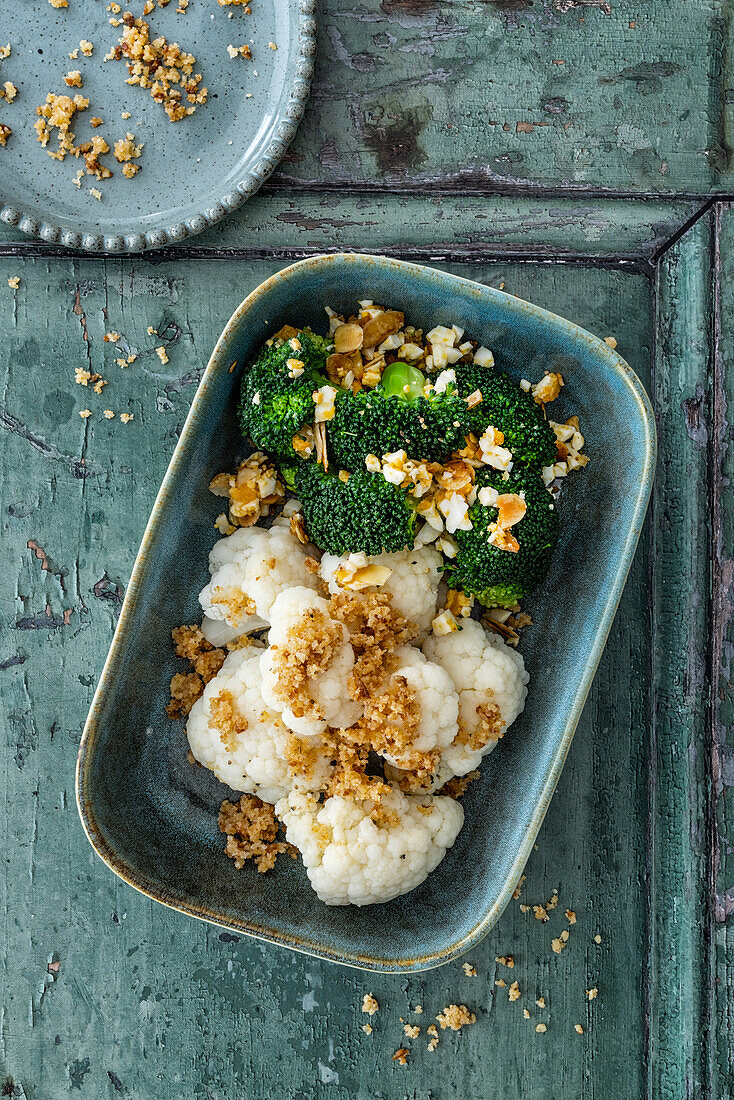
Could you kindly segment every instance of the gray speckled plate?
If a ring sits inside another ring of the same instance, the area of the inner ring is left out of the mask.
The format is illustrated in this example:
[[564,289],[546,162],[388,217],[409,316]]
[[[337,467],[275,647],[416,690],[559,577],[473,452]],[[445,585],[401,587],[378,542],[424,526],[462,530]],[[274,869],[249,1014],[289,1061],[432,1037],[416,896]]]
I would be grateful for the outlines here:
[[[11,56],[0,62],[0,84],[9,80],[19,88],[12,105],[0,98],[0,120],[14,131],[0,152],[0,218],[25,232],[54,243],[95,252],[136,252],[181,240],[206,228],[246,201],[272,172],[295,134],[309,90],[315,50],[314,0],[254,0],[251,16],[236,6],[222,7],[217,0],[190,0],[186,14],[176,13],[176,0],[147,16],[152,36],[164,35],[195,55],[210,100],[189,117],[173,124],[146,89],[126,85],[126,62],[102,60],[121,32],[110,25],[106,0],[70,0],[67,9],[55,9],[45,2],[0,0],[0,47],[11,42]],[[114,178],[100,182],[86,174],[79,189],[73,181],[82,162],[69,156],[62,162],[52,160],[38,142],[32,123],[48,92],[85,94],[90,100],[89,109],[74,118],[77,143],[98,132],[111,144],[131,130],[144,146],[140,173],[129,181],[111,154],[102,158],[113,169]],[[227,45],[251,44],[253,61],[227,56]],[[94,42],[93,57],[68,57],[83,38]],[[67,89],[63,77],[72,69],[82,71],[83,89]],[[131,0],[123,9],[142,15],[143,0]],[[105,122],[95,132],[89,123],[93,115]],[[99,202],[89,191],[95,186],[103,193]]]

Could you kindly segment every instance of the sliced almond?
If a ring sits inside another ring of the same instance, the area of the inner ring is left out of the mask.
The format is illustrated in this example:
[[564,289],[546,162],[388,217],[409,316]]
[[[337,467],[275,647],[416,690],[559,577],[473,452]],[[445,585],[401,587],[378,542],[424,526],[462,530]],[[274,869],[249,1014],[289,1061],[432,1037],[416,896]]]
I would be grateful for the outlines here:
[[380,344],[390,335],[402,328],[404,321],[404,313],[393,310],[386,310],[368,319],[363,326],[363,346],[373,348]]
[[334,345],[336,353],[349,353],[360,349],[363,344],[364,333],[362,327],[357,324],[345,324],[340,326],[335,330],[334,337]]
[[322,421],[316,423],[314,429],[315,436],[316,456],[317,463],[321,464],[326,472],[328,469],[328,458],[326,438],[326,430],[325,423]]
[[480,390],[476,390],[466,398],[466,403],[469,409],[475,407],[483,401],[483,396]]
[[302,513],[296,513],[290,517],[290,529],[295,538],[302,544],[307,544],[309,540],[306,532],[304,518]]
[[301,330],[295,328],[288,324],[286,324],[275,334],[274,339],[280,339],[285,341],[294,337],[298,336]]
[[505,531],[519,522],[525,516],[527,509],[526,503],[518,494],[501,494],[497,499],[498,516],[497,520],[497,524]]

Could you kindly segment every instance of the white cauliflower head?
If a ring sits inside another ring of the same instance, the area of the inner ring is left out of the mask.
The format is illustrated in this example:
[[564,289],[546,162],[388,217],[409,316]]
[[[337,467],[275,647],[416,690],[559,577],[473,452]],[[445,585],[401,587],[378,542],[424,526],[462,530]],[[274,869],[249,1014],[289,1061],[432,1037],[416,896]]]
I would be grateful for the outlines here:
[[191,751],[198,762],[212,771],[220,781],[237,791],[255,795],[272,804],[296,787],[315,790],[327,779],[330,767],[327,755],[308,754],[306,764],[302,761],[298,776],[292,775],[287,762],[289,744],[293,738],[277,714],[266,706],[261,691],[260,649],[247,648],[228,655],[218,674],[208,683],[203,694],[195,703],[188,718],[186,731]]
[[291,587],[281,592],[272,605],[268,648],[261,656],[263,698],[268,706],[279,713],[287,727],[301,736],[311,737],[320,735],[327,726],[337,727],[353,725],[361,714],[361,707],[348,697],[347,686],[354,664],[354,655],[346,628],[330,616],[328,602],[307,587]]
[[321,805],[313,795],[295,791],[276,804],[276,812],[286,826],[286,839],[301,851],[310,882],[320,899],[328,905],[365,905],[385,902],[414,889],[435,869],[454,842],[463,823],[464,815],[459,803],[447,797],[405,795],[397,789],[383,797],[379,810],[384,812],[375,823],[369,814],[374,811],[374,804],[340,796],[330,797]]
[[[212,577],[198,597],[206,617],[203,631],[207,637],[214,632],[210,621],[224,620],[231,629],[233,637],[266,627],[269,623],[272,605],[281,591],[295,584],[315,590],[319,579],[307,569],[305,563],[310,551],[296,540],[287,528],[278,526],[268,529],[257,527],[240,528],[231,535],[218,541],[211,550],[209,567]],[[225,640],[221,632],[215,636]]]
[[384,553],[374,556],[350,555],[348,559],[325,553],[321,558],[320,575],[328,585],[330,594],[335,594],[351,586],[348,578],[345,586],[339,585],[338,572],[346,573],[347,579],[352,571],[353,559],[364,558],[364,566],[373,565],[389,568],[390,574],[378,588],[370,587],[365,591],[378,591],[390,594],[392,606],[402,615],[416,624],[419,629],[419,641],[427,635],[436,612],[442,557],[435,549],[424,547],[393,553]]
[[[422,646],[426,657],[448,673],[459,696],[459,736],[442,754],[441,781],[453,775],[463,775],[477,767],[481,759],[496,746],[498,739],[523,710],[529,677],[522,656],[504,643],[499,636],[486,632],[478,621],[465,619],[460,630],[441,636],[431,635]],[[493,715],[493,708],[499,711]]]
[[[443,750],[453,742],[458,730],[458,697],[450,676],[443,668],[428,661],[420,651],[410,646],[400,646],[394,652],[396,664],[379,692],[365,704],[365,720],[368,728],[374,727],[376,749],[388,762],[400,767],[411,767],[415,762],[415,753],[424,754]],[[385,723],[390,727],[389,738],[403,742],[392,751],[378,748],[380,729]]]

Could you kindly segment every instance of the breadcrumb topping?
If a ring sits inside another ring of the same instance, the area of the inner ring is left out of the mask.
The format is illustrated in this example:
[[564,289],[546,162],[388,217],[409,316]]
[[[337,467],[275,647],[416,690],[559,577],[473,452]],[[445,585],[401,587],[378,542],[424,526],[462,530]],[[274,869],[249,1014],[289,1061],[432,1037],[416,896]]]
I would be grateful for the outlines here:
[[398,612],[393,606],[388,593],[365,593],[357,595],[338,593],[331,597],[329,606],[332,617],[343,623],[350,632],[350,642],[354,651],[355,662],[349,685],[350,697],[356,700],[366,699],[375,692],[390,669],[389,657],[395,649],[413,640],[418,634],[417,626]]
[[279,854],[286,853],[295,859],[298,853],[292,845],[276,839],[279,827],[273,806],[252,795],[243,795],[237,804],[225,800],[221,805],[218,821],[220,831],[227,836],[225,852],[234,861],[236,869],[241,869],[247,860],[253,859],[259,873],[265,873],[273,868]]
[[288,631],[286,647],[274,647],[273,670],[276,676],[274,691],[278,699],[287,704],[297,717],[322,717],[309,689],[309,681],[329,668],[343,639],[342,628],[317,608],[312,607],[307,609]]

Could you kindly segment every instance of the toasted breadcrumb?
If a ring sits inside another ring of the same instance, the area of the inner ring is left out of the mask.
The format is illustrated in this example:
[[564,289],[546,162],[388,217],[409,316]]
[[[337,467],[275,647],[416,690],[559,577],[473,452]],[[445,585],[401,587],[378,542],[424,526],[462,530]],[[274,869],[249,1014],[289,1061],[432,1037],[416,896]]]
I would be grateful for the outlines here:
[[462,966],[463,971],[466,976],[473,977],[477,976],[477,972],[475,967],[471,963],[465,962]]
[[20,276],[13,276],[8,279],[8,284],[10,288],[17,289],[20,285]]
[[103,414],[106,420],[107,419],[112,419],[116,416],[115,415],[114,411],[110,409],[106,409]]
[[84,56],[89,57],[92,55],[94,47],[92,42],[86,39],[82,39],[79,44],[79,48]]
[[89,188],[90,193],[97,201],[101,201],[102,197],[102,194],[98,188]]
[[434,1023],[427,1028],[427,1033],[430,1037],[428,1044],[428,1051],[434,1051],[438,1045],[439,1041],[438,1035],[438,1031]]
[[87,409],[80,411],[79,414],[82,419],[86,419],[90,417],[92,415],[91,410]]
[[317,608],[308,608],[289,630],[287,636],[287,644],[280,646],[274,654],[273,665],[276,681],[273,690],[278,699],[287,705],[297,717],[321,717],[318,707],[310,693],[309,681],[329,668],[343,639],[342,627],[330,619]]
[[393,1054],[392,1059],[402,1066],[404,1066],[408,1063],[409,1051],[405,1048],[400,1048]]
[[574,1030],[579,1034],[583,1034],[584,1030],[582,1026],[582,1025],[578,1024],[578,1023],[574,1025]]
[[362,1012],[372,1016],[379,1010],[379,1004],[378,1002],[372,993],[368,993],[363,996],[362,1007]]
[[155,349],[156,353],[162,364],[166,364],[169,362],[169,358],[167,354],[165,346],[161,345]]
[[48,0],[49,4],[54,8],[57,9],[68,8],[68,0]]
[[111,342],[115,343],[119,342],[121,338],[120,334],[115,331],[110,331],[105,333],[103,337],[104,342]]
[[472,1024],[476,1022],[476,1015],[469,1010],[465,1004],[460,1005],[452,1004],[445,1008],[436,1018],[442,1029],[449,1029],[457,1031],[463,1027]]
[[545,1033],[547,1030],[547,1025],[543,1023],[539,1023],[541,1024],[536,1025],[535,1030],[538,1033]]
[[234,474],[223,472],[216,475],[210,483],[209,490],[215,495],[229,498],[228,522],[231,529],[224,532],[229,534],[238,526],[252,526],[263,516],[269,515],[271,507],[278,503],[284,497],[285,491],[277,469],[264,453],[258,451],[249,456],[238,468]]
[[416,1038],[420,1034],[421,1028],[416,1025],[411,1025],[406,1023],[403,1029],[405,1034],[410,1038]]
[[4,99],[11,104],[18,94],[18,90],[15,84],[10,81],[5,81],[0,87],[0,99]]
[[0,123],[0,147],[4,147],[6,145],[8,138],[12,135],[12,131],[10,127],[5,124]]
[[523,1011],[523,1017],[526,1019],[530,1019],[530,1013],[528,1009],[524,1008]]
[[508,995],[509,1001],[513,1002],[521,997],[521,991],[518,982],[514,981],[509,988]]
[[574,924],[578,922],[577,921],[576,913],[569,909],[565,909],[565,915],[570,924]]
[[125,424],[126,424],[132,421],[135,415],[131,413],[120,413],[120,421]]
[[209,91],[201,84],[202,74],[193,72],[196,60],[192,54],[185,52],[175,43],[168,43],[163,35],[152,40],[148,23],[126,11],[120,20],[124,27],[122,37],[107,57],[111,60],[127,59],[129,75],[125,83],[149,89],[154,101],[162,104],[171,122],[176,122],[193,113],[197,107],[206,103]]
[[602,940],[602,939],[601,935],[597,934],[594,937],[594,942],[597,944],[601,944]]
[[613,336],[609,336],[604,338],[604,342],[612,349],[616,349],[617,345],[617,340]]
[[225,800],[221,805],[218,822],[220,831],[227,836],[225,852],[234,861],[236,869],[241,869],[247,860],[253,859],[259,873],[265,873],[273,868],[278,855],[286,852],[296,859],[297,851],[292,845],[276,839],[279,826],[273,806],[252,795],[243,795],[237,804]]
[[397,648],[413,640],[418,633],[416,625],[402,616],[392,606],[388,593],[337,593],[330,598],[330,614],[348,628],[355,657],[355,662],[349,685],[350,694],[353,699],[362,700],[374,693],[384,678],[389,666],[388,657]]
[[560,954],[568,942],[569,936],[569,931],[566,929],[561,932],[560,936],[552,939],[551,946],[554,953]]
[[250,60],[252,59],[251,47],[247,44],[243,44],[239,46],[235,46],[230,43],[227,47],[228,56],[233,59],[240,57]]
[[598,988],[593,988],[586,991],[586,996],[589,1001],[596,999],[598,992]]
[[519,880],[517,885],[512,895],[513,899],[518,899],[520,895],[523,885],[526,880],[526,876],[522,875]]
[[11,55],[12,49],[10,43],[3,47],[0,47],[0,60],[3,60],[7,58]]
[[514,956],[510,955],[505,956],[500,956],[502,957],[495,956],[495,961],[511,969],[514,968],[515,963],[514,960]]
[[416,1014],[421,1014],[423,1013],[423,1009],[422,1005],[416,1005],[412,1011]]
[[506,983],[503,978],[502,980],[501,978],[495,980],[495,985],[502,988],[506,987]]
[[545,998],[541,996],[540,998],[536,999],[535,1003],[538,1007],[543,1008],[547,1007],[546,1006]]
[[70,87],[82,87],[83,85],[82,76],[80,70],[72,70],[67,73],[64,79],[65,84]]
[[362,1030],[366,1035],[371,1035],[373,1030],[371,1025],[368,1023],[362,1024]]

